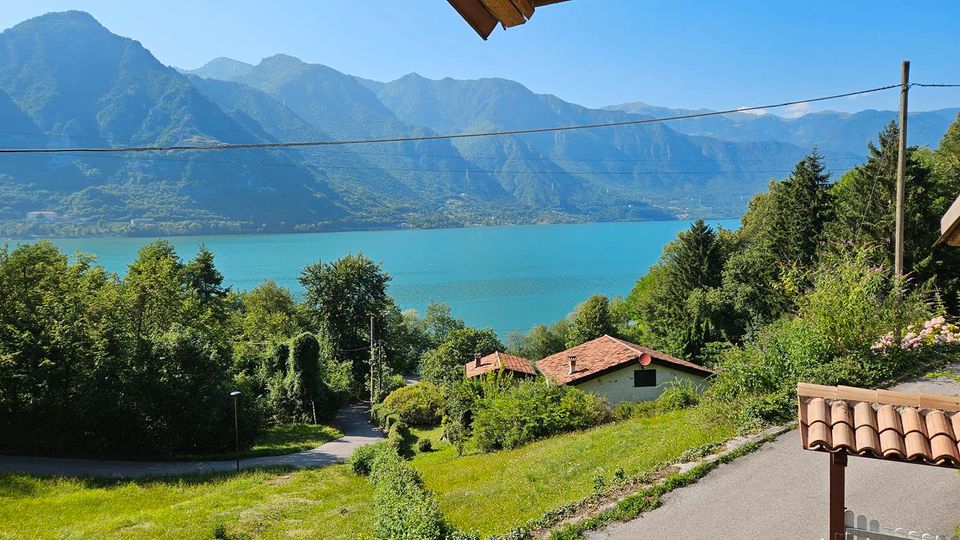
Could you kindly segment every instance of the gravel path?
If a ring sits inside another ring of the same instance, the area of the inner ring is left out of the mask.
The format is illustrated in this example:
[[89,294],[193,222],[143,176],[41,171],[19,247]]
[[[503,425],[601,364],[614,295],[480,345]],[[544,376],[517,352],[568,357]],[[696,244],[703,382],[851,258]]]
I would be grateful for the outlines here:
[[[0,456],[0,473],[22,473],[40,476],[91,476],[115,478],[125,478],[155,476],[171,476],[235,470],[236,461],[159,462],[50,458],[7,456]],[[345,436],[308,451],[284,455],[241,459],[240,466],[245,469],[274,466],[289,466],[297,468],[316,468],[344,461],[360,446],[373,443],[383,438],[382,432],[368,423],[369,408],[359,405],[350,405],[341,410],[334,422]]]
[[[732,538],[822,539],[827,535],[828,454],[802,450],[798,432],[793,430],[755,452],[720,467],[695,484],[664,496],[663,506],[629,522],[616,524],[587,536],[593,540],[628,539],[682,538],[686,540]],[[851,457],[846,472],[846,504],[849,510],[880,520],[881,524],[936,534],[952,534],[960,519],[960,474],[956,470]],[[926,392],[960,396],[960,384],[951,379],[912,381],[895,386],[894,391]]]

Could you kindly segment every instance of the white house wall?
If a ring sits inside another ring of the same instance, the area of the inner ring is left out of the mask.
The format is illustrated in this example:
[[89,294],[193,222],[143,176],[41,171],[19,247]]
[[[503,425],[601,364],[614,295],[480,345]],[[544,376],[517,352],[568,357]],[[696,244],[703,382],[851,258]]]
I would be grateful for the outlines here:
[[[686,379],[702,386],[706,385],[705,379],[701,376],[655,364],[646,367],[642,367],[636,364],[631,364],[620,369],[575,385],[579,389],[597,394],[606,398],[610,405],[614,406],[623,401],[635,401],[654,400],[664,391],[668,382],[678,379]],[[648,370],[652,369],[656,370],[656,386],[646,387],[634,387],[634,371],[639,369]]]

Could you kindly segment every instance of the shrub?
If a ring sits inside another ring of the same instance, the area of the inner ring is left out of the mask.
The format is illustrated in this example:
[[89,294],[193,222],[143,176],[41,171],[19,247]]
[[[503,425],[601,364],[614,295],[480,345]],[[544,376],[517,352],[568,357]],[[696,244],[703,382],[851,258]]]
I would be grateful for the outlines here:
[[406,423],[401,420],[398,420],[391,423],[387,433],[387,440],[386,444],[390,446],[395,452],[402,452],[409,433],[409,428]]
[[898,317],[908,320],[922,319],[931,310],[925,302],[926,291],[921,288],[902,293],[894,286],[888,268],[874,265],[875,253],[865,250],[857,253],[830,255],[811,274],[812,289],[798,299],[798,314],[772,323],[742,347],[733,348],[722,355],[714,384],[707,393],[707,398],[723,405],[716,410],[732,411],[744,428],[793,419],[796,406],[796,384],[800,381],[831,385],[875,386],[891,381],[913,367],[936,359],[939,353],[928,348],[907,349],[884,347],[881,336],[894,326]]
[[373,460],[380,452],[389,451],[393,451],[384,443],[377,443],[358,447],[351,456],[348,462],[353,472],[359,476],[366,476],[370,474]]
[[399,388],[392,392],[376,408],[377,417],[384,419],[392,415],[396,415],[409,425],[418,426],[429,426],[436,425],[440,422],[444,396],[444,392],[440,387],[428,382],[422,382]]
[[596,395],[584,392],[572,387],[546,384],[541,380],[530,380],[511,385],[485,388],[483,397],[477,400],[474,409],[473,431],[476,444],[483,451],[517,447],[537,439],[569,431],[587,428],[609,420],[610,412],[604,400]]
[[383,381],[377,391],[375,402],[378,403],[382,402],[386,397],[398,389],[406,386],[406,381],[404,377],[397,374],[386,377]]
[[666,384],[662,394],[658,397],[657,402],[658,409],[662,412],[681,409],[693,406],[698,404],[703,388],[694,382],[688,379],[676,379]]
[[428,438],[420,438],[417,443],[417,449],[418,453],[424,453],[433,451],[432,445],[432,441]]
[[408,539],[413,540],[444,540],[455,533],[452,527],[447,523],[440,510],[437,501],[423,487],[422,480],[417,472],[393,452],[377,452],[371,463],[370,480],[374,489],[374,540]]

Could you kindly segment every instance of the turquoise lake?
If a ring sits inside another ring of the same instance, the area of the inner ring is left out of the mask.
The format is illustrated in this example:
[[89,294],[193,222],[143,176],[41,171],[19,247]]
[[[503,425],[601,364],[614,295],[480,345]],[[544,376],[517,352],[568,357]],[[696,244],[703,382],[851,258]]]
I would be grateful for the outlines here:
[[[190,259],[202,242],[213,252],[226,283],[235,289],[246,290],[269,278],[299,293],[297,278],[302,267],[317,260],[330,261],[348,254],[361,252],[379,262],[392,277],[389,291],[403,309],[414,308],[421,312],[431,300],[446,303],[470,325],[492,328],[504,338],[514,331],[525,331],[536,324],[556,322],[592,294],[626,295],[640,276],[657,260],[664,245],[690,225],[687,221],[604,223],[446,229],[266,235],[187,236],[170,238],[182,258]],[[152,238],[95,238],[53,240],[65,251],[94,254],[106,269],[123,274],[138,250]],[[733,230],[740,225],[737,220],[716,220],[709,223]]]

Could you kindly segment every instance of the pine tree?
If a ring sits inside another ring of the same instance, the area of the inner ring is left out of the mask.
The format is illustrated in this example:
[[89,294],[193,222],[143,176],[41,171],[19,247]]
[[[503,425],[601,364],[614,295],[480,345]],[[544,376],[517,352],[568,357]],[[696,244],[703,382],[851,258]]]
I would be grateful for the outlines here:
[[804,267],[810,267],[816,260],[816,253],[823,236],[824,226],[830,221],[832,214],[832,205],[829,193],[829,174],[825,172],[823,157],[815,150],[797,163],[793,172],[787,179],[777,185],[774,191],[776,208],[769,233],[772,241],[769,247],[776,255],[781,264],[788,265],[794,264]]
[[700,218],[686,231],[679,234],[675,245],[667,257],[669,287],[677,296],[678,302],[685,302],[687,297],[693,290],[717,287],[721,281],[724,259],[722,248],[715,231]]
[[206,306],[225,297],[228,291],[222,286],[223,277],[214,264],[214,255],[202,243],[196,257],[183,267],[185,283],[198,294],[202,305]]

